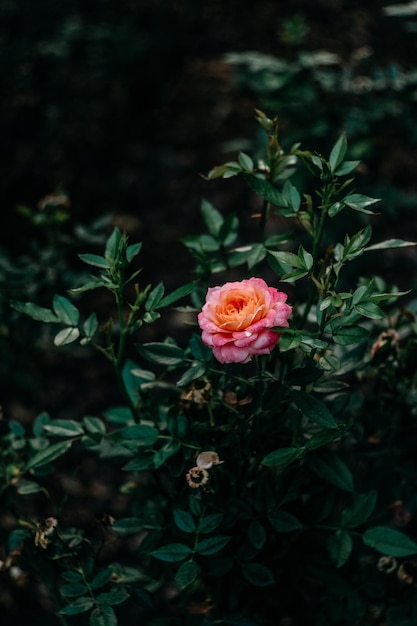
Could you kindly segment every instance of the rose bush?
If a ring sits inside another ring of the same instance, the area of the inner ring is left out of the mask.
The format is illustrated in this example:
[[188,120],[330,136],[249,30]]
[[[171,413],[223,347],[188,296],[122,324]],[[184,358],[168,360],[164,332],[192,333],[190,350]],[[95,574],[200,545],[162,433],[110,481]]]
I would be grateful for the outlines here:
[[209,288],[204,306],[198,316],[199,325],[202,330],[202,339],[205,344],[212,348],[215,358],[222,363],[247,363],[255,355],[268,354],[277,344],[280,334],[269,329],[275,326],[288,326],[288,320],[293,309],[286,303],[287,294],[267,285],[263,279],[253,277],[239,282],[229,282],[221,286]]
[[[195,259],[196,279],[167,293],[163,282],[141,286],[136,280],[142,269],[136,265],[142,243],[129,243],[128,235],[115,228],[104,244],[102,254],[80,253],[79,259],[95,269],[67,297],[55,294],[48,309],[34,302],[10,301],[13,311],[57,327],[49,335],[56,348],[74,343],[98,350],[112,365],[120,394],[114,406],[99,400],[97,411],[79,414],[79,403],[53,416],[43,410],[29,425],[0,412],[0,561],[2,591],[25,591],[30,600],[51,608],[36,624],[71,626],[75,615],[81,626],[145,625],[150,626],[300,626],[415,626],[417,622],[417,577],[416,482],[417,394],[416,390],[417,300],[396,301],[409,294],[372,274],[373,260],[362,276],[344,266],[376,251],[415,246],[415,242],[391,238],[371,244],[371,225],[354,232],[350,210],[369,215],[376,198],[349,191],[358,162],[345,159],[348,141],[342,134],[326,157],[293,146],[289,155],[278,146],[278,123],[258,111],[256,116],[267,133],[267,155],[258,164],[241,152],[236,160],[214,168],[208,178],[240,176],[263,201],[256,241],[246,243],[238,216],[221,212],[204,200],[200,211],[208,232],[184,240]],[[148,342],[146,326],[160,318],[163,310],[192,313],[190,336]],[[112,316],[101,307],[85,315],[82,293],[102,289],[112,301]],[[305,164],[318,183],[306,193],[288,179]],[[286,295],[256,276],[266,276],[291,289],[292,309]],[[209,287],[219,271],[225,277],[223,286]],[[245,363],[257,355],[247,367],[222,367],[217,363]],[[281,232],[284,219],[297,229]],[[187,297],[193,306],[174,306]],[[281,219],[267,223],[271,211]],[[73,355],[80,364],[78,345]],[[350,230],[340,237],[347,222]]]

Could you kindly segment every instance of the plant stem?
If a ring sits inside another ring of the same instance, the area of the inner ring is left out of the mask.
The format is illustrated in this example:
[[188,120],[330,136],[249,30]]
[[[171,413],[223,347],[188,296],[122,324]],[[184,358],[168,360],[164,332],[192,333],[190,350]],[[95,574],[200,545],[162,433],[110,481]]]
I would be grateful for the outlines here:
[[[331,197],[334,186],[327,184],[323,190],[323,201],[321,207],[321,212],[318,226],[314,233],[312,251],[313,263],[311,274],[317,281],[320,272],[319,261],[320,261],[319,257],[320,247],[322,242],[325,224]],[[312,281],[308,298],[300,324],[300,329],[303,328],[306,323],[309,314],[317,295],[315,281]]]
[[269,215],[270,207],[270,203],[266,200],[264,200],[262,208],[261,216],[259,226],[259,236],[260,242],[264,242],[265,236],[266,225]]
[[118,383],[134,419],[135,423],[139,423],[140,419],[137,408],[133,402],[125,383],[122,372],[124,353],[125,352],[127,328],[124,320],[123,301],[123,273],[121,270],[119,274],[118,288],[115,294],[117,309],[119,332],[119,340],[117,352],[112,359],[115,370]]

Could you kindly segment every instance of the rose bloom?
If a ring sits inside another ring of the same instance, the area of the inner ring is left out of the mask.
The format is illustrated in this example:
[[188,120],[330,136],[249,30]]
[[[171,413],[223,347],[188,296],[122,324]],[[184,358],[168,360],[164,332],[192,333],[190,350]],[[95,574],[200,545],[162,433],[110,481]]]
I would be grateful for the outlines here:
[[288,326],[288,319],[291,314],[292,308],[286,304],[287,295],[267,285],[263,279],[253,277],[239,282],[229,282],[221,286],[209,288],[204,306],[198,316],[198,322],[202,332],[202,341],[208,346],[212,348],[215,358],[222,363],[247,363],[255,355],[268,354],[276,345],[279,339],[279,334],[269,329],[275,326]]

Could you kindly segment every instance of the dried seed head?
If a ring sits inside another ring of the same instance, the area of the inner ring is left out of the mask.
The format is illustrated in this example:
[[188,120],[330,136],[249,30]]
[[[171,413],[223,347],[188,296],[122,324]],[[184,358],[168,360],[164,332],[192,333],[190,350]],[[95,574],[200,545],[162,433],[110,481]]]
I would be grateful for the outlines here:
[[201,487],[204,489],[205,485],[209,482],[209,472],[205,468],[199,467],[192,467],[186,475],[186,479],[190,487],[196,489]]
[[390,556],[382,556],[378,561],[377,566],[379,571],[384,572],[387,574],[392,573],[397,567],[397,562],[395,558]]

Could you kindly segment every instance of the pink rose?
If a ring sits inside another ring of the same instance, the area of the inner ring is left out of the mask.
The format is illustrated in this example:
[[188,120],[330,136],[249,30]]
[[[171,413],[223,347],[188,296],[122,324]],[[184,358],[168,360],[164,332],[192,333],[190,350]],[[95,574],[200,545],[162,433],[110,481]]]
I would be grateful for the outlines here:
[[239,282],[230,282],[208,289],[205,303],[198,317],[198,322],[202,332],[202,341],[208,346],[212,348],[215,358],[222,363],[245,363],[251,360],[253,355],[268,354],[277,345],[279,334],[268,329],[275,326],[288,326],[288,320],[292,310],[290,306],[286,304],[287,295],[267,285],[263,279],[253,277]]

